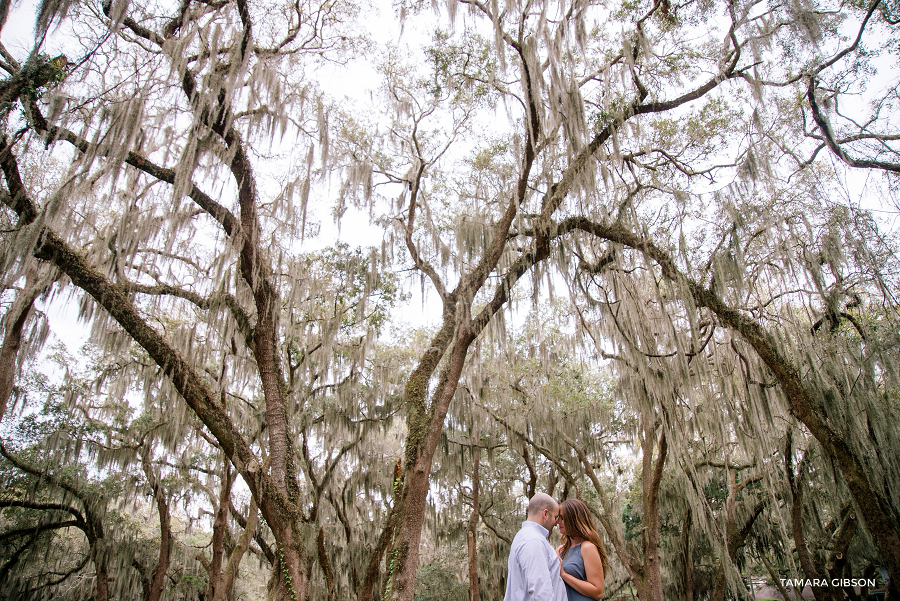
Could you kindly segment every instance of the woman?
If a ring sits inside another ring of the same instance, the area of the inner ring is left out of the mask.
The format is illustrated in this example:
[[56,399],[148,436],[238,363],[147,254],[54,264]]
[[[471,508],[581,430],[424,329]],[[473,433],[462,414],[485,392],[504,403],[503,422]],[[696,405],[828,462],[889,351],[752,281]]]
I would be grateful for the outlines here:
[[559,508],[558,525],[563,543],[557,550],[561,560],[561,575],[566,587],[568,601],[580,601],[599,600],[603,597],[605,572],[609,568],[606,552],[586,505],[577,499],[563,501]]

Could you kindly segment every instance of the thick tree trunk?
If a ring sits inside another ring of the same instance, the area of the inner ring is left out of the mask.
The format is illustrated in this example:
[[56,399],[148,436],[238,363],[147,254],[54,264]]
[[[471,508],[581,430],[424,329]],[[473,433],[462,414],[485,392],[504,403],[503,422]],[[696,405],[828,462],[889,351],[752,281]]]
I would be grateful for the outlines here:
[[717,566],[713,589],[710,597],[710,601],[722,601],[724,600],[727,584],[725,561],[724,558]]
[[96,576],[96,601],[109,601],[109,576],[106,563],[106,556],[105,541],[101,540],[96,540],[92,546],[92,550],[91,554],[95,566]]
[[308,597],[309,575],[308,562],[305,556],[302,536],[294,532],[293,528],[282,528],[277,531],[273,529],[273,533],[278,544],[276,551],[277,562],[273,569],[273,576],[270,585],[269,597],[270,601],[306,601]]
[[426,508],[426,501],[430,483],[429,478],[434,454],[437,448],[448,408],[457,388],[469,347],[474,338],[466,329],[458,334],[447,366],[441,375],[430,411],[414,420],[407,437],[407,464],[413,467],[404,473],[403,491],[401,499],[400,518],[396,529],[388,566],[389,575],[384,598],[401,601],[412,601],[419,554],[419,546]]
[[635,588],[635,593],[639,601],[652,600],[654,595],[653,588],[647,577],[643,575],[637,578],[631,578]]
[[92,508],[85,502],[85,508],[87,520],[87,528],[85,532],[90,546],[90,555],[95,567],[96,581],[96,601],[109,601],[109,574],[107,566],[107,552],[103,526],[101,521]]

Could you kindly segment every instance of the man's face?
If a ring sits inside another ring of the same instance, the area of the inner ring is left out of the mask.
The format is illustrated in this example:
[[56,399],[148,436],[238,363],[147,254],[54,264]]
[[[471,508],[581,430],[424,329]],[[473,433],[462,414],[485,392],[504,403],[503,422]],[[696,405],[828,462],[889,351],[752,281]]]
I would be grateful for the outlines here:
[[542,526],[547,529],[551,535],[558,519],[560,510],[558,506],[552,509],[544,509],[541,514],[542,520]]

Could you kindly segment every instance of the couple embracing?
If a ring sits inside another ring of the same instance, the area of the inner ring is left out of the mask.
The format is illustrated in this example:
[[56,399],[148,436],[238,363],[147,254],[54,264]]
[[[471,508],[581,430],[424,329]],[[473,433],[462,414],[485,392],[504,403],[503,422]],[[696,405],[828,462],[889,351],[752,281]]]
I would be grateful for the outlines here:
[[[600,600],[603,594],[605,570],[608,566],[605,550],[586,505],[579,500],[571,499],[559,504],[549,495],[539,493],[530,499],[526,520],[511,544],[505,601],[581,601]],[[554,550],[547,539],[557,524],[560,530],[563,544]]]

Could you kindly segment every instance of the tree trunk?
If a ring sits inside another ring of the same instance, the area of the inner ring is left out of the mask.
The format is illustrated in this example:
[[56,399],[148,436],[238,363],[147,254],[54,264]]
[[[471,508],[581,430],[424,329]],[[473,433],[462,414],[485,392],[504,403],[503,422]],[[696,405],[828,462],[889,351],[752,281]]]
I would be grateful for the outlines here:
[[718,567],[711,601],[724,601],[727,584],[726,571],[729,565],[733,565],[737,558],[738,551],[743,547],[755,521],[768,502],[768,496],[758,501],[747,519],[739,528],[737,522],[736,511],[738,494],[749,484],[759,480],[759,476],[749,477],[739,484],[736,480],[736,470],[726,466],[728,486],[728,496],[726,502],[726,553]]
[[211,601],[222,601],[233,598],[233,587],[240,563],[250,544],[255,535],[258,522],[258,509],[255,500],[251,500],[248,518],[237,544],[230,554],[226,565],[221,574],[221,584],[216,588],[217,596]]
[[[795,545],[801,567],[807,580],[819,581],[824,579],[824,574],[820,574],[815,567],[806,544],[802,520],[803,509],[802,502],[802,485],[792,491],[791,524]],[[833,601],[827,588],[816,585],[811,587],[817,601]]]
[[[806,485],[804,475],[806,471],[807,453],[805,452],[798,466],[796,475],[792,463],[793,450],[792,438],[789,432],[785,452],[785,466],[792,495],[791,512],[791,527],[799,562],[806,578],[815,582],[827,580],[825,571],[819,568],[810,553],[805,538],[805,532],[803,524],[803,492]],[[810,586],[817,601],[839,601],[830,586],[822,586],[816,585]]]
[[160,601],[164,592],[165,582],[171,555],[171,536],[170,515],[168,503],[163,496],[158,496],[156,501],[160,522],[160,547],[157,564],[151,577],[149,590],[146,601]]
[[[841,578],[844,576],[844,570],[848,563],[847,552],[857,530],[858,523],[851,507],[847,507],[840,527],[834,535],[829,556],[829,562],[831,565],[829,572],[830,579]],[[854,599],[856,594],[854,588],[849,587],[842,587],[844,591],[850,599]]]
[[96,601],[109,601],[109,596],[108,585],[109,577],[106,565],[106,556],[105,541],[101,540],[96,540],[92,546],[91,553],[95,567],[96,575]]
[[480,511],[479,501],[480,477],[479,471],[480,465],[480,442],[478,428],[476,423],[473,450],[472,497],[472,509],[467,526],[468,562],[469,586],[469,601],[480,601],[481,596],[479,578],[477,548],[477,528]]
[[388,515],[384,526],[375,547],[368,560],[363,582],[357,594],[358,601],[374,601],[376,581],[381,560],[391,541],[397,518],[399,514],[396,510],[400,489],[400,483],[401,465],[399,461],[395,473],[395,498],[394,503]]
[[[434,454],[439,443],[445,417],[451,401],[456,391],[469,347],[474,338],[466,329],[460,327],[448,364],[442,373],[435,392],[431,410],[425,413],[418,410],[414,413],[406,444],[406,466],[412,466],[403,475],[403,489],[399,508],[400,514],[388,563],[388,574],[384,598],[401,601],[412,601],[419,554],[419,546],[426,508],[426,501],[430,483],[429,478]],[[418,392],[418,382],[413,382],[412,376],[406,390],[422,397],[422,409],[424,409],[424,387]]]
[[[667,450],[667,443],[664,426],[661,429],[658,445],[655,445],[656,427],[649,427],[645,424],[641,444],[643,454],[642,463],[642,484],[643,490],[642,501],[644,509],[643,515],[644,523],[643,529],[644,551],[645,596],[641,597],[642,601],[665,601],[662,582],[659,549],[660,536],[659,507],[659,492]],[[658,448],[658,455],[654,466],[653,455],[655,446]]]
[[788,590],[786,589],[771,563],[764,553],[760,553],[760,557],[770,576],[774,584],[781,594],[784,600],[785,601],[791,601],[792,598]]
[[[536,494],[537,474],[530,456],[527,442],[523,442],[523,451],[522,453],[528,473],[528,478],[525,484],[525,494],[526,498],[530,499]],[[556,483],[553,477],[554,475],[551,469],[551,476],[547,494],[553,496]]]
[[151,444],[144,442],[141,451],[141,461],[143,470],[151,489],[157,508],[160,524],[160,545],[157,562],[145,590],[145,601],[160,601],[164,591],[165,581],[171,557],[171,537],[172,539],[170,512],[167,498],[159,480],[152,468],[151,461]]
[[640,577],[632,579],[638,601],[652,600],[654,594],[652,585],[645,575],[641,575]]
[[330,562],[325,544],[325,538],[324,529],[320,526],[318,530],[316,542],[319,562],[323,573],[326,585],[326,592],[328,601],[336,601],[336,585],[334,572]]
[[709,601],[724,601],[727,584],[726,572],[729,564],[733,562],[736,551],[731,543],[737,529],[736,524],[736,501],[737,491],[735,470],[726,465],[726,476],[728,492],[726,500],[725,513],[725,530],[726,534],[725,545],[725,556],[721,558],[716,570],[713,591]]
[[9,321],[3,343],[0,349],[0,422],[3,419],[13,390],[16,367],[16,361],[22,340],[24,327],[39,291],[35,288],[27,287],[12,306],[6,316]]
[[94,514],[93,509],[85,506],[88,528],[87,526],[86,533],[90,547],[90,555],[95,567],[96,581],[96,601],[109,601],[109,575],[107,565],[107,553],[103,527],[99,517]]
[[682,543],[684,583],[685,587],[683,597],[684,601],[693,601],[694,597],[693,584],[693,578],[692,551],[690,544],[690,537],[692,525],[692,509],[688,507],[683,528],[683,536]]
[[305,601],[308,597],[309,575],[308,563],[305,556],[302,536],[295,532],[292,527],[283,527],[278,530],[272,529],[278,545],[276,550],[277,564],[273,568],[273,575],[270,588],[269,597],[270,601]]
[[207,595],[209,599],[224,599],[224,591],[219,590],[222,584],[221,572],[225,550],[225,536],[228,525],[227,520],[231,503],[231,489],[233,481],[230,462],[227,458],[223,458],[223,472],[221,477],[220,490],[214,518],[211,545],[211,558],[209,564],[209,575]]

